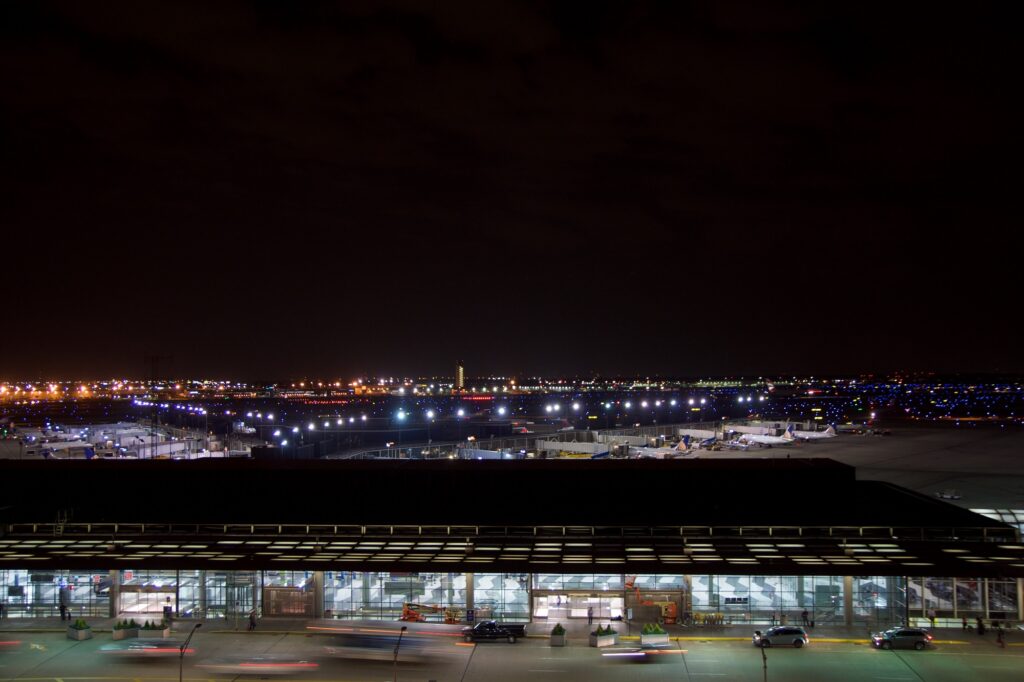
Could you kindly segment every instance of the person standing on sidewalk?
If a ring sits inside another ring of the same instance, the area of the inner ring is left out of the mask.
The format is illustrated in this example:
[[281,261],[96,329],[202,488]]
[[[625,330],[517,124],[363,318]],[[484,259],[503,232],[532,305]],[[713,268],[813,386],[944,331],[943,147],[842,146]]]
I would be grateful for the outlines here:
[[803,626],[809,626],[809,611],[805,608],[801,613],[802,621]]
[[1005,648],[1005,643],[1003,635],[1003,631],[1001,623],[997,622],[993,625],[996,631],[996,639],[997,643],[1001,648]]
[[963,632],[968,630],[968,621],[966,616],[962,616],[962,628]]
[[249,612],[249,616],[248,631],[254,631],[256,627],[257,622],[256,615],[256,611],[257,610],[253,609]]
[[593,608],[592,606],[588,606],[587,613],[588,621],[588,625],[591,625],[593,621]]

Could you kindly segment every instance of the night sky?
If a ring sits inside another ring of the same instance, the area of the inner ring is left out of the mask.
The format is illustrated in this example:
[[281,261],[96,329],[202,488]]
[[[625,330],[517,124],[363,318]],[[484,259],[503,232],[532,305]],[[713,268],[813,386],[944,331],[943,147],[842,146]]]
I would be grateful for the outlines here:
[[307,375],[446,374],[463,358],[470,374],[646,374],[677,375],[883,372],[899,368],[944,371],[1023,371],[1021,324],[1022,65],[1019,28],[1008,3],[900,3],[716,4],[432,2],[356,3],[104,2],[0,3],[0,211],[3,295],[0,378],[147,376],[146,354],[173,354],[167,374],[276,379]]

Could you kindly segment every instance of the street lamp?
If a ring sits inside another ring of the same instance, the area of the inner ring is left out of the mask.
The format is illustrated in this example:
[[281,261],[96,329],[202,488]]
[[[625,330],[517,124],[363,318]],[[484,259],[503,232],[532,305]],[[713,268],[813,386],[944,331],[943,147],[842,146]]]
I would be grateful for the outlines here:
[[202,627],[202,623],[196,623],[193,627],[185,641],[179,648],[179,682],[182,682],[183,676],[183,659],[185,654],[188,649],[188,646],[193,635],[198,628]]
[[403,625],[400,630],[400,634],[394,650],[393,667],[393,682],[397,682],[397,660],[400,646],[404,633],[407,629],[407,626]]
[[428,445],[432,444],[431,431],[431,427],[436,413],[432,410],[428,410],[426,413],[427,422],[428,438]]

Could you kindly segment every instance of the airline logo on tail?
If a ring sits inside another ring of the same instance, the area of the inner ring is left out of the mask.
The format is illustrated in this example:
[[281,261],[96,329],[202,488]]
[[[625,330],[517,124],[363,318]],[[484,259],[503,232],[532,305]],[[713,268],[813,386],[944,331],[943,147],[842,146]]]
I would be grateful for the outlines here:
[[690,436],[685,434],[676,449],[685,450],[689,449],[690,440]]
[[789,424],[785,432],[782,437],[788,440],[793,440],[795,436],[794,435],[795,429],[793,424]]

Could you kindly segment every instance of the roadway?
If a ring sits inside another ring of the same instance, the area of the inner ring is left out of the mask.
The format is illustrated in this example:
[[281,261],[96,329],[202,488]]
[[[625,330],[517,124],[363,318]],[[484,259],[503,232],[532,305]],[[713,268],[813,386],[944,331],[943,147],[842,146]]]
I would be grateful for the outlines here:
[[[1006,648],[998,648],[994,639],[950,630],[935,649],[926,651],[879,651],[856,639],[813,637],[810,645],[800,650],[775,648],[765,651],[769,667],[765,679],[760,650],[741,637],[682,638],[674,644],[686,653],[672,652],[652,657],[649,662],[638,662],[628,657],[606,657],[607,650],[589,648],[582,636],[563,648],[552,648],[545,637],[527,639],[511,645],[504,642],[467,645],[452,637],[431,646],[422,662],[401,662],[397,669],[397,679],[409,682],[445,681],[486,682],[512,682],[525,679],[608,682],[618,680],[750,681],[779,680],[794,682],[827,680],[841,682],[960,682],[979,678],[988,682],[1019,681],[1024,673],[1024,641],[1011,640]],[[56,632],[9,632],[0,633],[0,641],[17,643],[0,645],[0,679],[38,682],[165,681],[177,678],[179,662],[173,657],[139,661],[113,660],[99,648],[112,642],[109,633],[97,633],[93,639],[77,643]],[[201,666],[217,659],[238,655],[280,654],[317,663],[317,668],[282,669],[283,679],[385,682],[395,674],[388,649],[380,662],[332,658],[325,652],[333,637],[300,632],[200,632],[192,639],[195,653],[184,660],[184,679],[192,680],[259,679],[264,676],[214,672]]]

